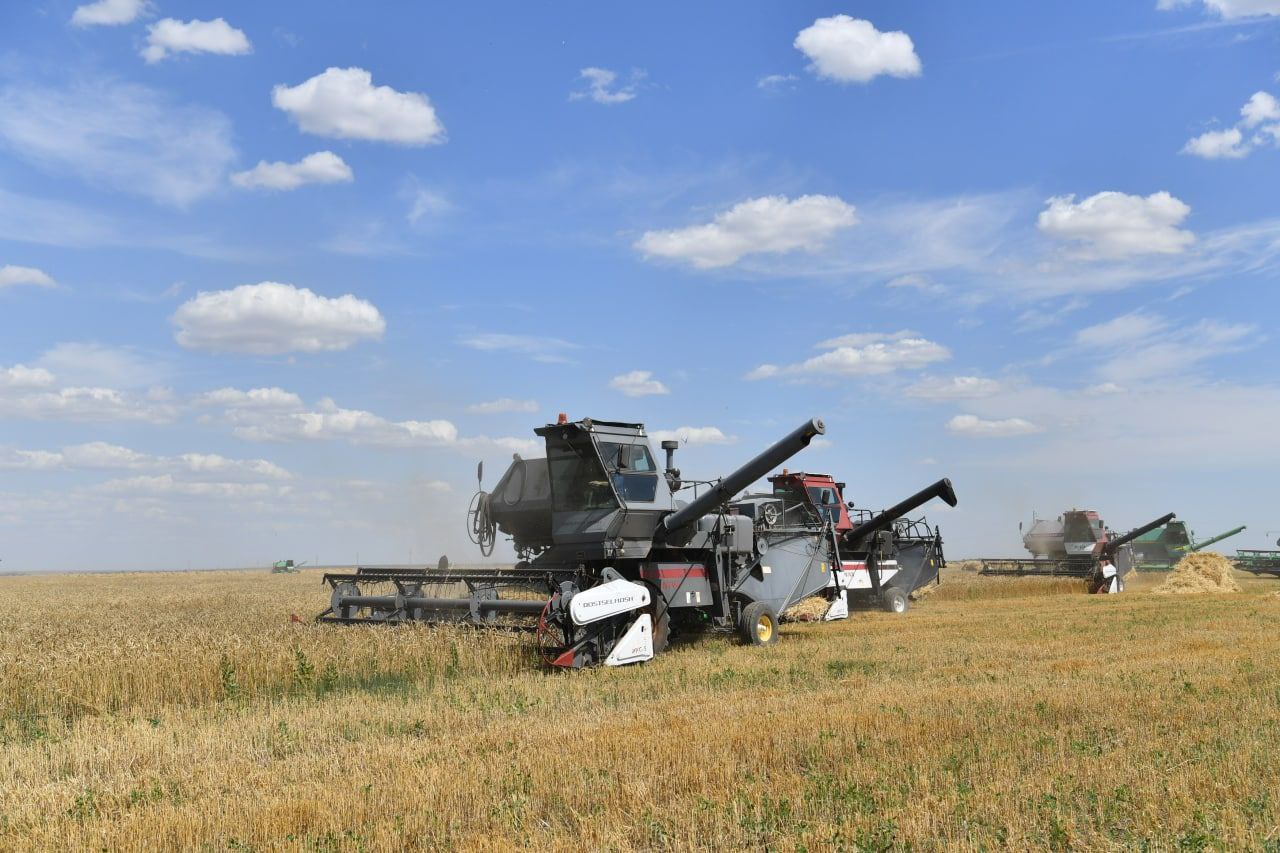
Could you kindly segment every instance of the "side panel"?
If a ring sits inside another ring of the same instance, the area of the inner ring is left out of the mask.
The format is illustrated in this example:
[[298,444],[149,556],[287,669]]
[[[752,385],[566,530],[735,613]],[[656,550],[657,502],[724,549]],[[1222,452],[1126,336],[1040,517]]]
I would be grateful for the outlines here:
[[645,563],[641,568],[640,574],[643,579],[658,586],[670,607],[674,608],[687,607],[707,607],[713,604],[709,568],[703,563],[671,562]]
[[736,586],[737,592],[748,600],[767,602],[778,614],[795,603],[816,593],[831,585],[831,562],[826,538],[808,534],[783,537],[770,537],[770,548],[763,557],[753,563]]
[[886,585],[900,588],[909,593],[932,582],[937,578],[940,561],[932,541],[908,541],[900,544],[896,555],[899,571]]

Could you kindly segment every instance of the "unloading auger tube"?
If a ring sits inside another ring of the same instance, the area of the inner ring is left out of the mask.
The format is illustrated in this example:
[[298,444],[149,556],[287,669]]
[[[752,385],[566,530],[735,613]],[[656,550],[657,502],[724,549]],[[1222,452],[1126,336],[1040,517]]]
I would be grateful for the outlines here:
[[1183,553],[1193,553],[1198,552],[1209,546],[1234,536],[1246,530],[1248,526],[1242,525],[1199,542],[1194,542],[1189,545],[1176,548],[1173,550]]
[[845,542],[854,543],[891,526],[896,520],[918,508],[934,498],[940,498],[953,507],[957,505],[958,500],[951,482],[948,478],[942,478],[931,485],[887,509],[849,531],[844,536]]
[[1143,535],[1167,524],[1175,518],[1176,514],[1171,512],[1140,527],[1134,529],[1119,537],[1106,542],[1099,553],[1100,557],[1114,558],[1118,550],[1123,546]]
[[664,517],[661,524],[663,530],[670,533],[684,527],[728,502],[734,496],[808,446],[814,437],[825,433],[825,425],[821,419],[815,417],[807,421],[732,473],[711,486],[687,505]]

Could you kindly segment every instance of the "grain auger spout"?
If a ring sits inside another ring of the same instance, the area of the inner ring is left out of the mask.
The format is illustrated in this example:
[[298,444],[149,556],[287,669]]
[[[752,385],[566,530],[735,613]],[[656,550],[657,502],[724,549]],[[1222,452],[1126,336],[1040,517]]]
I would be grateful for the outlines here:
[[1242,525],[1232,529],[1184,547],[1175,549],[1187,553],[1195,553],[1226,539],[1234,536],[1246,530],[1248,526]]
[[732,473],[709,487],[704,493],[682,508],[664,517],[661,526],[668,534],[676,531],[720,507],[741,491],[787,461],[810,444],[814,437],[825,434],[825,425],[820,418],[812,418]]
[[935,498],[941,498],[944,502],[953,507],[959,503],[949,478],[943,478],[856,526],[842,537],[844,541],[852,545],[862,542],[878,532],[888,529],[899,519]]
[[1136,528],[1122,535],[1099,544],[1095,550],[1095,557],[1105,557],[1115,560],[1123,547],[1141,536],[1165,525],[1176,518],[1176,514],[1171,512],[1146,524]]

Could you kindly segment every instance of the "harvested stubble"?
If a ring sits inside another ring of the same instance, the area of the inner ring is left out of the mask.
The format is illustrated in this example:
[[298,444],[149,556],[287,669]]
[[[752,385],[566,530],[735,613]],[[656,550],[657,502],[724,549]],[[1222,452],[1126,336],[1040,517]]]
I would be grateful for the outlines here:
[[1057,595],[924,602],[904,615],[865,611],[842,623],[787,625],[777,647],[749,649],[722,635],[686,644],[641,667],[547,674],[512,641],[460,630],[289,625],[289,613],[310,614],[325,604],[317,575],[220,574],[0,579],[0,599],[24,603],[0,613],[0,849],[398,849],[420,847],[579,849],[1130,848],[1265,848],[1280,820],[1280,640],[1258,628],[1276,616],[1273,600],[1252,594],[1205,598]]
[[1156,594],[1182,594],[1237,593],[1242,590],[1234,575],[1234,571],[1230,562],[1220,554],[1209,552],[1198,552],[1183,557],[1174,567],[1161,585],[1153,590]]

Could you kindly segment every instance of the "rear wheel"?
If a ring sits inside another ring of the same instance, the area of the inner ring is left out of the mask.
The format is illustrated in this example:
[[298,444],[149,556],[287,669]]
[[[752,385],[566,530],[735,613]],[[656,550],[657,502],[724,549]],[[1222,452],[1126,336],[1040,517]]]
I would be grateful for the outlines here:
[[904,613],[908,608],[908,599],[906,594],[902,589],[895,587],[889,587],[882,594],[882,602],[886,611],[896,613]]
[[768,605],[763,602],[756,601],[749,604],[743,609],[739,624],[739,628],[744,640],[751,645],[770,645],[776,642],[778,633],[778,623],[777,616]]

